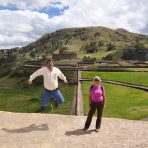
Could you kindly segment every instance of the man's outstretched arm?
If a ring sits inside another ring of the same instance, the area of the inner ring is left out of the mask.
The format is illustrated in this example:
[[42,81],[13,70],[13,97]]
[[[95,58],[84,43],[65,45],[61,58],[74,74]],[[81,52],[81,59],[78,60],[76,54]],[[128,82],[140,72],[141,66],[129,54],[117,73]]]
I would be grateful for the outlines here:
[[62,72],[60,71],[59,70],[60,75],[59,73],[59,78],[63,80],[66,85],[68,82],[66,78]]
[[30,84],[31,85],[33,80],[37,77],[41,75],[43,75],[43,68],[42,68],[40,69],[39,69],[36,71],[31,75],[30,76],[29,81],[28,79],[28,84]]

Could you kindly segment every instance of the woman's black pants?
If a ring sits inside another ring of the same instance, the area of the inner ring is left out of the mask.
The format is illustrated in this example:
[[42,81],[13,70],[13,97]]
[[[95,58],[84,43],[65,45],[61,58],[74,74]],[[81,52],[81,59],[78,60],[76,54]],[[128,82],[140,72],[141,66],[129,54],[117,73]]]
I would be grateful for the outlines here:
[[96,103],[91,101],[90,108],[87,118],[86,122],[85,123],[85,128],[87,128],[88,129],[91,123],[94,112],[95,114],[96,108],[97,110],[97,114],[96,125],[96,129],[100,128],[101,124],[102,112],[103,112],[104,102],[103,101],[101,102]]

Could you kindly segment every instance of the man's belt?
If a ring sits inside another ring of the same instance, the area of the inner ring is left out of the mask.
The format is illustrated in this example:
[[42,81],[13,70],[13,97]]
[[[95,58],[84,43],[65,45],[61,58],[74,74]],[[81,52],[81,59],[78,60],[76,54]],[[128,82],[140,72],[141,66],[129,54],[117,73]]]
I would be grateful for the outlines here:
[[58,90],[60,89],[58,88],[57,88],[53,90],[49,90],[45,88],[47,91],[52,92]]

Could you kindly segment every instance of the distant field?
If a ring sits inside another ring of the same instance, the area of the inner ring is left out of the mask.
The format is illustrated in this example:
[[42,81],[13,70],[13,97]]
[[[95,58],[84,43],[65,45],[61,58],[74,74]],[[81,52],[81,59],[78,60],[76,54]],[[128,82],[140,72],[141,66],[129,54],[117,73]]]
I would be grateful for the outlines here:
[[106,70],[111,71],[115,71],[115,72],[120,71],[123,72],[121,71],[137,72],[135,71],[139,72],[143,72],[141,71],[148,72],[148,68],[141,68],[143,67],[139,68],[124,68],[116,64],[115,65],[111,64],[109,65],[108,63],[108,65],[104,63],[105,64],[97,64],[83,65],[82,68],[87,70],[91,70],[96,71],[94,70],[98,71],[101,70],[108,71]]
[[148,72],[148,68],[127,68],[124,70],[133,71],[142,71],[140,72],[144,71]]
[[123,66],[133,66],[133,64],[126,61],[125,61],[121,60],[123,61],[118,61],[119,64]]
[[70,64],[68,65],[72,64],[70,65],[76,64],[78,64],[76,63],[80,60],[74,59],[72,60],[64,60],[56,61],[54,62],[55,66],[57,64],[64,64],[62,65],[66,64]]
[[97,75],[99,76],[103,79],[107,80],[118,81],[128,83],[140,85],[148,86],[148,72],[82,72],[82,78],[92,78]]
[[102,59],[100,58],[105,57],[110,54],[113,53],[117,52],[117,50],[110,51],[100,50],[98,52],[89,54],[88,52],[88,54],[83,52],[79,52],[78,57],[79,58],[83,58],[84,56],[88,56],[92,58],[95,57],[98,59]]
[[[4,111],[17,112],[25,112],[29,113],[40,112],[40,107],[41,97],[43,90],[43,85],[42,85],[35,80],[34,84],[30,86],[26,85],[23,79],[22,81],[21,78],[12,78],[6,77],[4,78],[0,78],[0,110]],[[59,107],[59,108],[52,112],[52,113],[65,114],[70,114],[71,110],[74,93],[74,86],[65,85],[62,83],[60,83],[60,89],[65,99],[65,103],[60,106]],[[50,112],[51,114],[51,110],[50,106],[48,104],[46,111],[44,112]],[[67,73],[66,75],[68,76],[69,74]]]
[[[122,118],[135,120],[142,119],[148,117],[148,100],[147,102],[148,97],[148,93],[144,91],[126,87],[122,86],[109,84],[105,84],[103,83],[104,88],[105,86],[106,98],[106,106],[104,110],[103,116],[108,117]],[[84,105],[85,115],[87,115],[88,111],[88,90],[91,84],[90,82],[83,82],[83,89],[84,101]]]

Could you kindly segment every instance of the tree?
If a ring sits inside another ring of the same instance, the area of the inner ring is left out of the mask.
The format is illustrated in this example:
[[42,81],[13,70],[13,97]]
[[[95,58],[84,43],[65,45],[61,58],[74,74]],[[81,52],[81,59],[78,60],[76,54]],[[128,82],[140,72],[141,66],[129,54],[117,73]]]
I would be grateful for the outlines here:
[[82,60],[82,61],[87,62],[95,62],[96,60],[95,56],[94,58],[92,58],[88,56],[84,56]]
[[7,51],[7,57],[6,55],[7,59],[7,62],[11,63],[9,62],[15,62],[17,58],[17,55],[14,53],[13,52],[11,49]]
[[107,46],[107,51],[115,50],[116,49],[114,43],[113,45],[110,41],[109,44]]
[[86,43],[85,49],[87,53],[93,53],[97,52],[97,42],[91,42],[87,44]]
[[30,55],[33,59],[34,58],[36,57],[35,54],[35,53],[36,52],[32,51],[31,50]]
[[100,47],[104,46],[104,42],[103,41],[99,41],[98,43],[98,47]]
[[130,47],[123,49],[123,54],[122,58],[126,60],[139,60],[143,61],[148,60],[148,48],[146,48],[143,46],[138,46],[140,47],[134,46],[136,47]]

